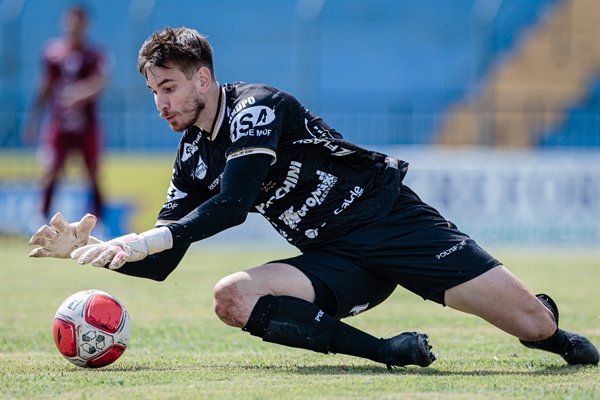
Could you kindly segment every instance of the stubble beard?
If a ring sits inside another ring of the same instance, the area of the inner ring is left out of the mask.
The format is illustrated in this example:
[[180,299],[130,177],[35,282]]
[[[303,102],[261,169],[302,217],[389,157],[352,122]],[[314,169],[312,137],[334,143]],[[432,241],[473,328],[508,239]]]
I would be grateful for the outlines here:
[[171,129],[176,132],[182,132],[188,129],[194,125],[199,118],[201,113],[205,109],[205,104],[203,100],[194,96],[190,96],[190,97],[183,105],[182,110],[177,117],[186,118],[181,121],[177,121],[169,122]]

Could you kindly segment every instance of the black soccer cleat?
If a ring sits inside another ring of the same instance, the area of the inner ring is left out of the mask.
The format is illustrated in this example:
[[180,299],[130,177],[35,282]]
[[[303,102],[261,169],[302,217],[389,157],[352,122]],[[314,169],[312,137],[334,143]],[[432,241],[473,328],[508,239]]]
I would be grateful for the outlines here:
[[[558,354],[563,357],[568,364],[573,365],[598,365],[600,357],[598,350],[587,338],[579,334],[569,331],[558,329],[554,335],[547,339],[542,341],[530,342],[520,341],[523,345],[529,348],[543,350]],[[558,342],[562,345],[557,346]]]
[[386,364],[388,371],[392,371],[393,366],[417,365],[423,367],[427,367],[436,360],[436,356],[431,350],[432,346],[429,343],[428,335],[415,332],[406,332],[391,338],[386,339],[384,344],[378,353],[382,362]]

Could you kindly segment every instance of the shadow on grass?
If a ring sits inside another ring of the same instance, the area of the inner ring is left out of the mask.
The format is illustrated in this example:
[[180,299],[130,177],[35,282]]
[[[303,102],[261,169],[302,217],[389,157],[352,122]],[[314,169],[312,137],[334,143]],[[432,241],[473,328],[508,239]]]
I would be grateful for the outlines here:
[[300,366],[296,365],[241,365],[233,364],[190,365],[155,367],[151,367],[143,365],[135,365],[109,368],[101,371],[112,372],[134,372],[145,371],[149,372],[170,371],[179,371],[183,372],[216,370],[242,373],[245,372],[267,372],[306,375],[407,375],[434,376],[507,376],[556,375],[560,376],[574,374],[586,369],[597,370],[598,366],[544,365],[526,365],[510,367],[506,366],[501,369],[474,369],[456,368],[456,370],[440,369],[433,367],[424,368],[412,367],[395,367],[390,373],[385,366],[325,365]]
[[433,367],[424,368],[410,367],[395,367],[390,373],[385,367],[355,366],[314,366],[296,367],[296,372],[300,374],[312,375],[317,374],[329,374],[333,375],[346,374],[387,374],[410,375],[435,376],[452,376],[456,375],[465,376],[492,376],[515,375],[568,375],[576,373],[584,369],[598,368],[587,366],[553,365],[549,366],[527,367],[526,371],[519,367],[514,367],[512,370],[507,367],[501,370],[497,369],[466,369],[458,368],[454,371],[446,369],[440,369]]

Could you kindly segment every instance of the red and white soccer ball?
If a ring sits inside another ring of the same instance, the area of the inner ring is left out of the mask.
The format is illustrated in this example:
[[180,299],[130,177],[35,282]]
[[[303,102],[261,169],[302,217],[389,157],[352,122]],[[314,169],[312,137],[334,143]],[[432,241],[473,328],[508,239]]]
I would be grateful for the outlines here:
[[127,347],[130,336],[130,319],[128,313],[119,301],[113,296],[103,291],[91,289],[78,292],[67,298],[60,306],[55,315],[53,326],[53,334],[55,343],[60,353],[68,360],[74,364],[82,367],[97,368],[106,366],[117,360],[123,353]]

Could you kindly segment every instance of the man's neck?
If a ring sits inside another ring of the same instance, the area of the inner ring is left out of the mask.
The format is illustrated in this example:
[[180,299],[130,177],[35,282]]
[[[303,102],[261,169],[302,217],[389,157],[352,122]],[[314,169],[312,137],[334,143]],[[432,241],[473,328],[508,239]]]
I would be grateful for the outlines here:
[[217,112],[220,106],[219,102],[221,89],[218,82],[212,82],[208,93],[204,100],[205,100],[205,109],[201,112],[199,120],[194,124],[199,127],[205,131],[210,132],[214,125]]

